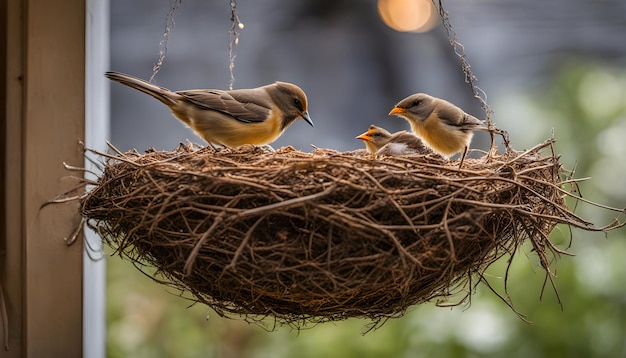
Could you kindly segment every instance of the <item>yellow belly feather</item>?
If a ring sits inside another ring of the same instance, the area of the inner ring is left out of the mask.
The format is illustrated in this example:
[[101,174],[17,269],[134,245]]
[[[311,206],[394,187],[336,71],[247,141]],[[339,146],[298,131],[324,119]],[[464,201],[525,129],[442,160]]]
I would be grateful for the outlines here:
[[459,130],[445,125],[435,116],[431,115],[424,121],[410,121],[412,129],[418,136],[422,138],[424,142],[436,152],[447,157],[449,157],[459,152],[463,151],[466,146],[469,146],[472,136],[472,131],[464,132]]

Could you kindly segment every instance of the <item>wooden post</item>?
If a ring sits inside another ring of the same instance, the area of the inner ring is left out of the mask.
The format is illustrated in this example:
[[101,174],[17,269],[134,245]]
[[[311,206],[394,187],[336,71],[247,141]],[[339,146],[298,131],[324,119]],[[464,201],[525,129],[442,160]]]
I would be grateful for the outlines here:
[[[0,357],[80,357],[82,353],[82,238],[78,238],[73,246],[67,247],[63,240],[79,225],[80,219],[75,205],[41,207],[45,202],[73,186],[76,182],[67,178],[70,174],[63,167],[63,162],[81,166],[83,160],[78,141],[84,139],[85,95],[85,0],[52,1],[46,0],[0,0],[0,10],[4,15],[2,35],[6,44],[5,56],[0,62],[0,84],[7,99],[1,108],[4,119],[1,140],[3,147],[2,214],[0,238],[0,271],[8,316],[8,326],[0,325],[3,342]],[[7,331],[9,336],[5,344],[3,336]],[[3,347],[8,344],[8,351]]]

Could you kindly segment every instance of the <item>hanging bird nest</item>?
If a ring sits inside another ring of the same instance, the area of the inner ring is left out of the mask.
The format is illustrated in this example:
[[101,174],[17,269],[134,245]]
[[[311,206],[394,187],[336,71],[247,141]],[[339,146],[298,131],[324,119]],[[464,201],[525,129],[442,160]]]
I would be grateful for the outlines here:
[[222,315],[238,315],[254,320],[269,316],[281,323],[296,325],[358,317],[370,318],[375,325],[389,317],[401,317],[409,306],[474,289],[467,279],[481,275],[485,268],[503,255],[513,253],[525,239],[531,242],[549,276],[550,254],[560,252],[547,238],[556,224],[563,223],[591,230],[599,230],[567,209],[564,198],[572,193],[563,186],[573,185],[554,153],[552,139],[530,150],[486,156],[481,159],[467,159],[461,171],[457,162],[444,162],[439,157],[425,155],[374,158],[359,151],[343,153],[322,148],[306,154],[287,146],[271,154],[250,146],[218,150],[182,145],[173,152],[151,151],[141,154],[134,151],[109,155],[104,170],[94,187],[81,198],[81,214],[115,251],[138,265],[156,268],[153,278],[191,294],[193,300],[206,304]]

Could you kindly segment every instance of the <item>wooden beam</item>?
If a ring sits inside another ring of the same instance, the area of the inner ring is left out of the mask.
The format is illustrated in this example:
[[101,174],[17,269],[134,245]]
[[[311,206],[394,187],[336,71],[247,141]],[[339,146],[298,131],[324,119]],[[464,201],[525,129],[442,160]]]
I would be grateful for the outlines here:
[[0,267],[1,272],[0,283],[3,287],[4,302],[7,315],[0,326],[2,331],[2,345],[0,349],[0,356],[10,358],[23,356],[23,314],[24,310],[23,293],[23,263],[22,196],[22,125],[23,89],[22,85],[23,57],[23,32],[22,5],[21,0],[2,0],[0,12],[4,13],[5,21],[0,23],[6,25],[6,30],[2,32],[6,46],[2,66],[3,78],[1,82],[5,96],[5,102],[1,109],[4,120],[4,126],[2,142],[3,146],[3,171],[2,204],[4,208],[1,244]]
[[7,94],[5,138],[4,170],[6,175],[4,184],[5,226],[3,232],[6,255],[2,263],[9,313],[10,350],[1,352],[0,356],[18,357],[81,357],[82,350],[82,238],[78,239],[73,246],[67,247],[63,238],[70,235],[80,222],[76,204],[41,208],[42,204],[76,184],[63,167],[63,161],[79,166],[83,161],[78,141],[84,139],[85,89],[85,0],[52,1],[46,0],[2,0],[7,10],[7,59],[5,69]]

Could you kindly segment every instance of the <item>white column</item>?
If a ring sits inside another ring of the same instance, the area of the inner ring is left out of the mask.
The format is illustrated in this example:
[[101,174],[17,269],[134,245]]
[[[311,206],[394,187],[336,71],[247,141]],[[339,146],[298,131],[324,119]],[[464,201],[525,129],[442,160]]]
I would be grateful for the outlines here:
[[[110,116],[109,83],[103,75],[109,68],[109,0],[87,0],[86,21],[86,98],[85,135],[87,147],[101,151],[106,151],[106,141],[109,137],[110,127]],[[105,303],[106,285],[106,268],[102,250],[102,239],[94,232],[85,227],[85,250],[83,262],[84,270],[83,299],[83,358],[106,358],[106,307]],[[86,160],[85,167],[94,172],[100,171],[93,164]]]

